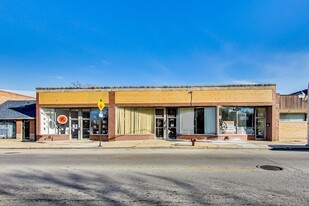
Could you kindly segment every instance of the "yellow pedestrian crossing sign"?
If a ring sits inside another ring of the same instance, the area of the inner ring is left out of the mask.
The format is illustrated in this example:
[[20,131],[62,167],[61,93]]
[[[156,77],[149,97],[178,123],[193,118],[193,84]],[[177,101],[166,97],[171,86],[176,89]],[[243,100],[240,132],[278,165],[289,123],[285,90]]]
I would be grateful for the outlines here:
[[98,102],[98,107],[101,112],[104,108],[105,106],[105,105],[102,99],[99,99]]

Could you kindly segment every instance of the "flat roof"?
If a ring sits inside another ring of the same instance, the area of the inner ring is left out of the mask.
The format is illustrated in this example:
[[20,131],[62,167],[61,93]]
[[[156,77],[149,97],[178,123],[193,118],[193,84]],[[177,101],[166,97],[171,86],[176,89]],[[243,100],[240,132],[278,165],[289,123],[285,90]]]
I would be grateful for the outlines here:
[[150,91],[154,91],[159,90],[157,91],[166,90],[209,90],[230,89],[259,89],[263,88],[276,87],[276,84],[229,84],[225,85],[197,85],[175,86],[94,86],[86,87],[88,86],[82,87],[37,87],[36,90],[38,92],[52,92],[59,91],[63,92],[74,91],[135,91],[145,91],[143,90]]

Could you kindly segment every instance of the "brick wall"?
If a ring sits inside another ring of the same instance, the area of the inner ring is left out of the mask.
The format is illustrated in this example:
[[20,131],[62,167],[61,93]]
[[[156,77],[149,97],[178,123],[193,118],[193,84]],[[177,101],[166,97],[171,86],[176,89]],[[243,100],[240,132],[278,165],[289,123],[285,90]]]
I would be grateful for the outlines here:
[[70,140],[70,139],[69,135],[60,135],[54,134],[56,135],[36,135],[36,141],[57,141],[66,140]]
[[29,127],[30,133],[30,138],[31,140],[35,140],[35,120],[30,120],[30,126],[29,124],[30,129]]
[[108,116],[108,140],[113,141],[111,140],[115,140],[116,130],[116,115],[115,98],[115,92],[110,92],[109,95],[109,99]]
[[23,136],[22,132],[23,132],[22,126],[23,128],[22,120],[16,120],[16,139],[18,140],[22,140],[22,134]]
[[154,134],[146,134],[144,135],[115,135],[114,139],[109,139],[109,141],[113,140],[117,141],[124,140],[146,140],[155,139]]
[[307,123],[306,121],[302,122],[282,122],[282,120],[279,124],[279,141],[288,141],[305,142],[307,139]]

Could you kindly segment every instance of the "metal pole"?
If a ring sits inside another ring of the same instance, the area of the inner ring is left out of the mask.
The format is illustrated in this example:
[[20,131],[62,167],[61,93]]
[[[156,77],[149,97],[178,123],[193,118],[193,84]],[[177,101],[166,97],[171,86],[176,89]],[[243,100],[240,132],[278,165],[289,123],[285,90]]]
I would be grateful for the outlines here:
[[100,136],[99,134],[100,140],[99,147],[102,147],[101,141],[102,127],[102,117],[99,117],[100,122],[99,126],[100,124],[100,130],[99,128]]
[[309,95],[308,97],[309,93],[309,81],[308,83],[307,98],[307,131],[308,129],[307,134],[307,146],[309,146]]

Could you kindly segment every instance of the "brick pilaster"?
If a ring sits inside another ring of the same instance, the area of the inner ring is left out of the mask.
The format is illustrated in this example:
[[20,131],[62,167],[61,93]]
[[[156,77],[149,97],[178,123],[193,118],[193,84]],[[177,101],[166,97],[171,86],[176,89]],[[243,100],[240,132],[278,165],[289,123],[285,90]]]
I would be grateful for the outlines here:
[[115,92],[111,91],[110,93],[109,91],[109,97],[108,114],[108,139],[109,141],[113,141],[115,140],[116,120],[116,115],[115,98]]

